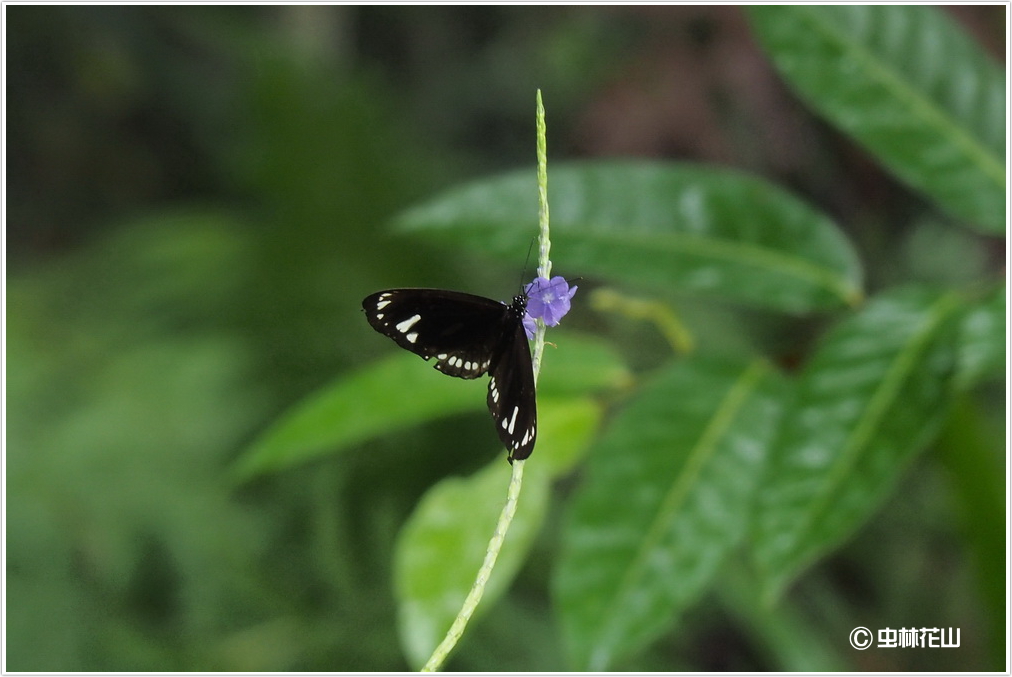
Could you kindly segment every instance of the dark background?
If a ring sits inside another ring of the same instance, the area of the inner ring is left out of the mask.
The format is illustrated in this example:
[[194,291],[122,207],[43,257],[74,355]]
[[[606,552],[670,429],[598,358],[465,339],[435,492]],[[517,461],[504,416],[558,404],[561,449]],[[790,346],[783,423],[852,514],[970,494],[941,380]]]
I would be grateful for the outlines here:
[[[493,262],[388,236],[384,224],[399,210],[457,182],[534,164],[534,91],[541,87],[548,113],[550,161],[587,157],[647,157],[735,166],[785,186],[836,218],[863,256],[869,291],[910,278],[957,283],[1003,267],[1002,243],[953,229],[845,138],[808,113],[784,87],[750,35],[743,11],[734,7],[231,7],[6,6],[6,352],[7,669],[19,670],[402,670],[389,568],[394,537],[424,489],[443,475],[469,472],[484,463],[438,444],[454,428],[485,430],[477,417],[461,417],[239,487],[228,484],[226,467],[282,410],[343,372],[391,350],[362,320],[358,304],[365,294],[387,286],[448,286],[507,298],[525,261]],[[959,525],[947,509],[939,471],[919,466],[901,489],[908,497],[821,568],[820,582],[887,620],[891,610],[950,604],[976,663],[995,655],[981,596],[959,546]],[[564,669],[547,593],[548,568],[532,560],[508,597],[472,628],[451,669]],[[702,603],[677,637],[664,640],[631,669],[783,669],[739,625]],[[1005,6],[947,8],[995,59],[1004,59]],[[935,654],[890,653],[894,665],[864,665],[844,647],[846,627],[839,640],[843,669],[940,669]],[[901,582],[934,578],[949,581],[944,594]],[[640,343],[624,335],[633,365]],[[405,459],[406,442],[423,450]]]

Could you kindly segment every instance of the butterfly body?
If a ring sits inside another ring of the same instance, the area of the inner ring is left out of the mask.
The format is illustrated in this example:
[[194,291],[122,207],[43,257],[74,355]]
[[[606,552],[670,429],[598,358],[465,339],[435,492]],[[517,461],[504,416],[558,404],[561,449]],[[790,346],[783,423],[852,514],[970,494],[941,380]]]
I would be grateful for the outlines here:
[[465,379],[474,379],[486,374],[490,375],[487,404],[498,434],[509,453],[508,461],[525,459],[531,454],[536,437],[536,410],[535,389],[530,351],[523,325],[527,296],[519,295],[508,305],[495,300],[462,292],[434,289],[392,289],[374,293],[363,300],[363,308],[372,327],[393,340],[400,346],[428,360],[434,358],[436,369],[447,375]]

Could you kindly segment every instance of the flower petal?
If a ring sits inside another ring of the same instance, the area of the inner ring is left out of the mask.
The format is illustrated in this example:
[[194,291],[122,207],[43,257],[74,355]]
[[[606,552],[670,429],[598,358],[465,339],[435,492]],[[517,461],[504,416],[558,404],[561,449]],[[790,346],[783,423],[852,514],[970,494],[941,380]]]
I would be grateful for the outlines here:
[[570,288],[564,277],[556,276],[549,280],[543,277],[538,277],[530,284],[526,286],[525,291],[528,295],[528,313],[535,318],[540,318],[549,326],[556,326],[559,322],[569,311],[571,306],[570,300],[576,291],[577,287]]

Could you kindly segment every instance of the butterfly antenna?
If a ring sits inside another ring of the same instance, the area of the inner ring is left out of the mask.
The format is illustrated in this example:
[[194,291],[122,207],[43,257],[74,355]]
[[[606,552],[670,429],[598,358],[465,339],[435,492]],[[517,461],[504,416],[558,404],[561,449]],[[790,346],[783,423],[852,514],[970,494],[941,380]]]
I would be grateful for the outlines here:
[[526,294],[526,286],[525,281],[527,277],[527,270],[532,252],[537,238],[532,238],[528,250],[523,269],[521,274],[520,287],[521,293]]

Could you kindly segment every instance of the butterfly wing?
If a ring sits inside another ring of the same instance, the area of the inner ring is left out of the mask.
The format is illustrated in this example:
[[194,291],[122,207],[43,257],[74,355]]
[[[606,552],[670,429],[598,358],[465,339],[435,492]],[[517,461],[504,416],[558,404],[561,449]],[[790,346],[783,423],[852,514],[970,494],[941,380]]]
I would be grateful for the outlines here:
[[452,376],[473,380],[488,371],[490,377],[487,404],[498,434],[508,451],[508,461],[527,459],[533,451],[536,435],[536,400],[531,355],[522,321],[527,297],[516,297],[512,305],[465,293],[433,289],[393,289],[374,293],[363,300],[363,308],[372,327],[392,339],[400,346],[426,359],[435,358],[435,369]]
[[491,299],[466,293],[434,289],[393,289],[373,293],[362,301],[368,321],[376,330],[392,339],[400,346],[428,360],[435,357],[435,368],[445,374],[466,379],[474,379],[487,372],[492,364],[494,353],[500,343],[509,317],[510,307]]
[[503,344],[492,367],[487,399],[487,404],[496,426],[496,430],[502,442],[507,449],[509,461],[526,459],[532,453],[536,438],[537,420],[535,389],[531,355],[522,321],[523,309],[515,310],[511,306],[511,311],[520,313],[515,318],[515,327],[503,337]]

